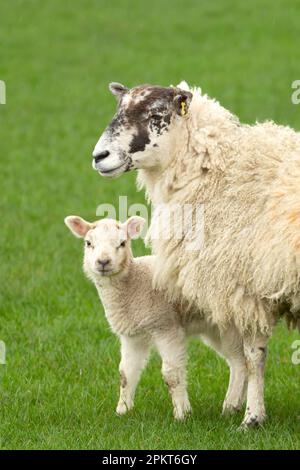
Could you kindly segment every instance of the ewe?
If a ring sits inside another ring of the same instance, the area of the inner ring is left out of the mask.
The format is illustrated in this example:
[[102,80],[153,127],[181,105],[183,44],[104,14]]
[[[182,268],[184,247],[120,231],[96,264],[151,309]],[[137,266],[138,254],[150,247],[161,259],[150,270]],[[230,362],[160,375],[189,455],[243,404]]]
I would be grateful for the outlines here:
[[267,342],[279,317],[285,314],[293,324],[299,326],[300,296],[300,135],[291,129],[269,122],[252,126],[243,125],[228,111],[195,88],[190,90],[185,82],[176,87],[139,86],[130,90],[119,84],[110,84],[110,90],[118,97],[118,109],[116,115],[99,140],[93,153],[93,166],[101,175],[112,177],[133,169],[138,169],[138,181],[154,205],[167,204],[176,217],[177,205],[191,204],[195,212],[201,203],[205,209],[204,245],[196,251],[186,249],[199,230],[192,219],[179,240],[176,236],[167,237],[163,228],[158,237],[151,235],[156,230],[165,214],[158,205],[148,236],[158,260],[155,264],[155,282],[157,287],[167,290],[171,300],[184,300],[196,305],[209,321],[223,329],[232,322],[241,335],[249,374],[247,405],[244,426],[250,426],[262,423],[265,417],[263,393],[264,368]]
[[190,406],[186,386],[186,349],[185,344],[186,336],[190,334],[204,334],[209,338],[211,345],[227,358],[231,368],[230,384],[224,404],[224,411],[230,411],[241,406],[244,396],[244,388],[246,380],[246,370],[241,343],[236,340],[237,336],[233,327],[228,329],[221,340],[217,327],[208,327],[206,321],[190,310],[180,310],[179,305],[171,305],[162,293],[152,288],[155,256],[148,256],[133,258],[129,239],[138,236],[144,223],[142,217],[132,217],[123,224],[111,219],[105,219],[91,224],[77,216],[70,216],[65,219],[66,226],[78,237],[85,238],[84,269],[87,276],[95,284],[104,307],[106,316],[112,330],[120,338],[121,348],[120,374],[121,380],[120,397],[116,413],[123,414],[133,407],[134,394],[142,370],[146,363],[151,345],[156,345],[162,359],[162,373],[171,395],[176,419],[183,419],[190,410]]

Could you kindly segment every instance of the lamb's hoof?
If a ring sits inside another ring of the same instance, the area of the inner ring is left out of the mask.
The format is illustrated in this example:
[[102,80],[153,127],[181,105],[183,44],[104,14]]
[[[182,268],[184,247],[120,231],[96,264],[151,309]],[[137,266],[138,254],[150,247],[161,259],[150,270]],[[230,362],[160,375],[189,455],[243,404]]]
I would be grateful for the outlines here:
[[247,431],[251,429],[256,429],[262,426],[266,418],[265,414],[260,416],[256,415],[247,415],[243,421],[239,429],[239,430],[243,431]]
[[118,405],[116,409],[116,413],[121,416],[122,415],[126,414],[131,408],[132,410],[133,404],[127,404],[122,401],[123,402],[118,403]]
[[192,413],[192,409],[190,404],[189,401],[186,401],[180,406],[174,408],[174,416],[175,420],[179,421],[183,421],[185,419]]
[[223,404],[222,415],[225,416],[231,416],[241,411],[241,407],[240,405],[236,405],[229,403],[225,403]]

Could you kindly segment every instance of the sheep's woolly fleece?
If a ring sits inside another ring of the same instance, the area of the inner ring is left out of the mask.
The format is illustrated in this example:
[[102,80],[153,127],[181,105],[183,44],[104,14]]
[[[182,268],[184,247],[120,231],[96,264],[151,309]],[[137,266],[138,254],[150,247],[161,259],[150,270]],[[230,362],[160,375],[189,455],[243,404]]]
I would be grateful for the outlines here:
[[[148,233],[148,239],[157,257],[155,283],[157,287],[166,288],[172,301],[184,298],[198,307],[213,322],[224,328],[233,320],[241,334],[260,331],[264,334],[270,334],[275,321],[282,313],[286,313],[293,326],[299,325],[300,295],[299,283],[300,259],[300,134],[290,128],[277,125],[272,122],[258,123],[252,126],[240,124],[237,118],[215,101],[202,94],[200,89],[191,89],[193,96],[187,116],[182,121],[169,164],[161,175],[151,175],[143,170],[139,171],[138,183],[140,187],[145,187],[149,198],[154,204],[167,203],[174,212],[174,230],[176,230],[176,204],[192,204],[194,209],[204,203],[204,242],[201,250],[191,251],[186,249],[194,235],[195,223],[191,223],[180,239],[164,235],[164,225],[160,219],[164,217],[164,211],[157,207]],[[157,237],[158,226],[160,231]]]

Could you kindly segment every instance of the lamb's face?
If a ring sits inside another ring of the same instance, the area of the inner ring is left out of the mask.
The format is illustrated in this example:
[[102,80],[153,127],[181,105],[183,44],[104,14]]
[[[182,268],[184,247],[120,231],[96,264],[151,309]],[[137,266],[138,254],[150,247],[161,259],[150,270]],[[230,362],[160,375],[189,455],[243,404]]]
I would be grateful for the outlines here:
[[170,87],[166,88],[162,87],[146,85],[136,87],[130,90],[119,84],[112,83],[109,88],[118,99],[117,113],[100,138],[93,151],[93,168],[103,176],[114,177],[133,169],[147,169],[163,167],[169,154],[179,120],[184,119],[192,96],[190,92],[178,88]]
[[132,256],[130,239],[138,237],[146,219],[136,216],[131,217],[124,224],[112,219],[103,219],[94,223],[90,223],[77,216],[70,216],[65,219],[66,224],[76,237],[84,238],[84,270],[89,277],[107,277],[121,273],[126,271]]
[[95,227],[88,231],[84,240],[85,245],[84,252],[84,269],[87,274],[92,274],[98,276],[110,276],[121,272],[128,264],[131,252],[130,249],[130,240],[128,240],[125,228],[120,224],[114,220],[107,219],[97,222]]

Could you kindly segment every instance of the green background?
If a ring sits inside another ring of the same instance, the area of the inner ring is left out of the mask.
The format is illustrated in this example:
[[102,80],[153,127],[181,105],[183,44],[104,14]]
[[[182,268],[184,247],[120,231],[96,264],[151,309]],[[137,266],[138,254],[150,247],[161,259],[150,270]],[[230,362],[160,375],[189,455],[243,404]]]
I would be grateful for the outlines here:
[[[0,186],[1,190],[0,263],[0,337],[7,345],[7,365],[0,365],[0,448],[66,448],[131,449],[300,448],[299,367],[291,363],[292,341],[300,336],[279,325],[271,342],[266,375],[266,401],[269,418],[263,429],[243,434],[236,430],[243,416],[224,419],[219,415],[227,386],[228,368],[222,360],[195,339],[189,346],[189,390],[194,413],[185,423],[173,423],[171,402],[160,375],[160,363],[155,353],[138,389],[135,410],[121,418],[114,414],[118,393],[118,341],[110,332],[93,286],[85,279],[81,269],[82,244],[70,235],[63,223],[64,216],[74,213],[93,220],[97,206],[103,202],[117,204],[119,195],[128,195],[128,204],[144,202],[144,194],[136,192],[134,172],[113,181],[102,180],[91,168],[91,152],[98,138],[114,112],[115,101],[106,88],[110,81],[119,81],[130,87],[144,82],[165,85],[176,84],[183,79],[199,86],[246,122],[269,119],[300,129],[300,107],[291,104],[292,82],[300,77],[299,19],[300,3],[292,0],[211,1],[155,0],[148,1],[44,0],[0,0],[0,79],[5,80],[7,88],[7,105],[0,105]],[[144,252],[143,243],[139,241],[134,244],[135,255]]]

